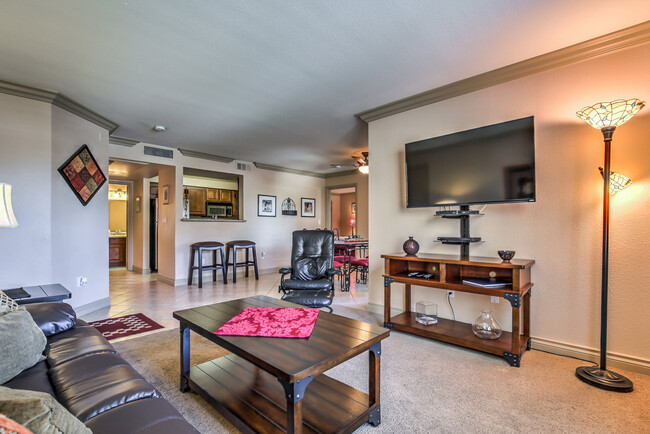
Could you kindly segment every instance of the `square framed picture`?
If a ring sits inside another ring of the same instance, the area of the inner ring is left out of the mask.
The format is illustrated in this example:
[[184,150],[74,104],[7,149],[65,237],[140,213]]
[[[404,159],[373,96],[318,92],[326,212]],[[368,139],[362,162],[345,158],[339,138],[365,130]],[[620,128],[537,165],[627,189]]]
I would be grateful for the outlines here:
[[86,144],[84,144],[62,165],[57,169],[83,206],[86,206],[107,180]]
[[351,205],[351,214],[356,214],[356,202],[352,202]]
[[170,188],[169,184],[165,185],[164,184],[162,191],[162,203],[165,204],[169,204],[170,200],[169,193],[169,188]]
[[257,215],[264,217],[276,217],[276,204],[277,200],[276,196],[258,194],[258,211]]
[[315,217],[315,199],[311,198],[301,198],[301,217]]

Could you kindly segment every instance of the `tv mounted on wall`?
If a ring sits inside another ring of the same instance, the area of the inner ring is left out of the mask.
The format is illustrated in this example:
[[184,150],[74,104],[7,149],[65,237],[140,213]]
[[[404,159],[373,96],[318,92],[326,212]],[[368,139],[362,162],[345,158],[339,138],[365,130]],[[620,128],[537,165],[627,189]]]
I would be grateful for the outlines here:
[[523,118],[405,144],[407,200],[407,208],[523,202],[535,202],[535,192],[534,117]]

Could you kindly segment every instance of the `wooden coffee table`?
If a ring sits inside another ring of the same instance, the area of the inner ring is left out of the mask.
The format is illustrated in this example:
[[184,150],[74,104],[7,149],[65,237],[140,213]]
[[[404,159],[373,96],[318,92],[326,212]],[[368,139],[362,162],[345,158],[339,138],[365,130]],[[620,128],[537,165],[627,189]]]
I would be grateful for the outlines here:
[[[180,321],[181,355],[181,373],[180,386],[182,393],[191,390],[200,395],[243,432],[323,432],[350,433],[366,422],[376,426],[380,424],[380,363],[381,341],[389,336],[389,329],[324,312],[320,312],[312,334],[308,339],[226,336],[214,335],[216,330],[246,307],[303,307],[266,296],[256,296],[174,312],[173,317]],[[369,351],[369,393],[367,394],[327,376],[322,373],[366,351]],[[190,368],[190,329],[233,353]]]

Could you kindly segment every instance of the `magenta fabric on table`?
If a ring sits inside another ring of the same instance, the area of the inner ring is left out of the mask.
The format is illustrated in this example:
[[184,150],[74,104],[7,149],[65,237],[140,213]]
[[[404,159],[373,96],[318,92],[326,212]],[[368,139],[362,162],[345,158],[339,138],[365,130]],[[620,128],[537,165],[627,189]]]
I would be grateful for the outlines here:
[[308,338],[312,332],[320,310],[316,308],[272,308],[248,307],[231,319],[216,331],[215,334],[220,335],[249,336],[295,338]]

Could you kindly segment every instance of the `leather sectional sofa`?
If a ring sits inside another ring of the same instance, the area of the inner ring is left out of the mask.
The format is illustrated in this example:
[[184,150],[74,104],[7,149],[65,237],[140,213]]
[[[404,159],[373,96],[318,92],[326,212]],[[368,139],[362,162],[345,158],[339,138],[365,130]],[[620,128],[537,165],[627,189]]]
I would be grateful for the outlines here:
[[96,434],[109,433],[140,433],[161,434],[198,433],[169,402],[132,367],[122,358],[112,346],[95,328],[76,318],[74,310],[66,303],[41,303],[27,306],[27,310],[47,337],[46,358],[2,385],[14,389],[25,389],[48,393]]

